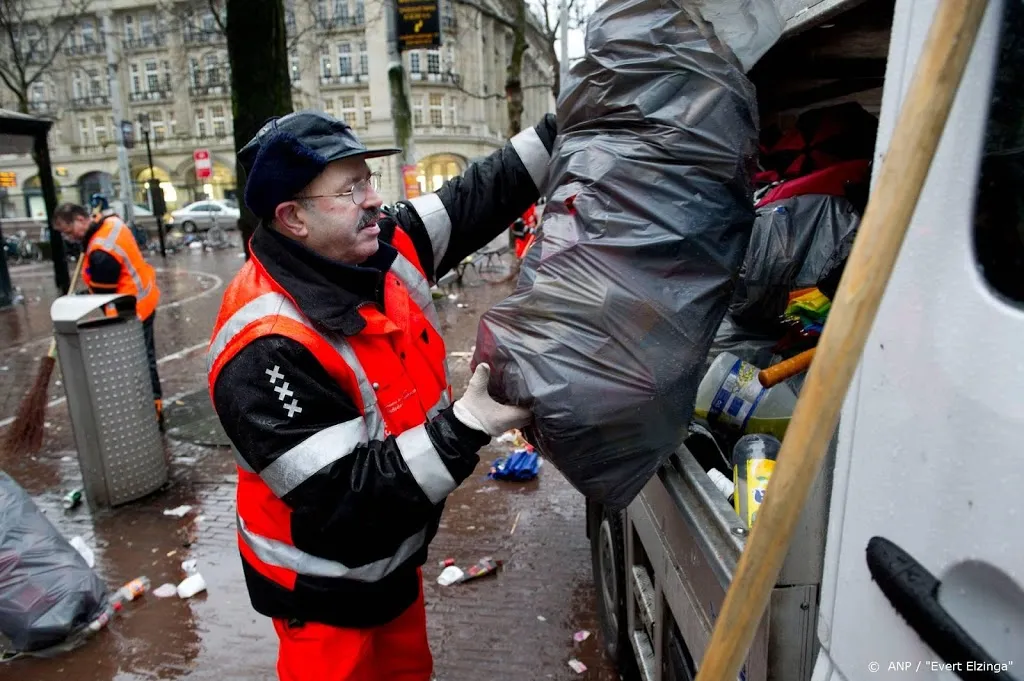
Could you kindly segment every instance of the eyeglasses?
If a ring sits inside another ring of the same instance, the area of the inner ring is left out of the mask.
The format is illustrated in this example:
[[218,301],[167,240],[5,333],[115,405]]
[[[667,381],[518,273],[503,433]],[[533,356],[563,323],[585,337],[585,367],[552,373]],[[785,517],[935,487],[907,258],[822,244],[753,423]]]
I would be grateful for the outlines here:
[[350,197],[355,205],[360,205],[366,200],[368,188],[372,188],[375,192],[379,192],[380,188],[381,173],[375,172],[369,175],[366,179],[355,182],[348,191],[339,193],[328,194],[296,196],[295,199],[331,198]]

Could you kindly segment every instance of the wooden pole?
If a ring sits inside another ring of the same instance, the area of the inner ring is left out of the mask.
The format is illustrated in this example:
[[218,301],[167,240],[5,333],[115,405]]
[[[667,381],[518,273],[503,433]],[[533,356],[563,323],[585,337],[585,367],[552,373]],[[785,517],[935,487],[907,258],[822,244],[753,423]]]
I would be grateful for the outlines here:
[[882,165],[807,378],[791,419],[766,495],[728,591],[697,676],[697,681],[735,681],[779,574],[797,522],[822,463],[838,419],[839,411],[860,357],[938,145],[984,13],[988,0],[941,0]]

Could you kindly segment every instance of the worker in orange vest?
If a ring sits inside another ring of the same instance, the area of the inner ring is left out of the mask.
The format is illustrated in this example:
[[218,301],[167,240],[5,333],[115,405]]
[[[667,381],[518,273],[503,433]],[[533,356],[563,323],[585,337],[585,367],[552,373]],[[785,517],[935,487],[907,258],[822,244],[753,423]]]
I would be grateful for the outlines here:
[[54,228],[70,239],[82,242],[84,258],[81,277],[91,293],[100,294],[116,293],[136,296],[136,314],[142,323],[155,405],[160,429],[164,429],[162,393],[157,367],[154,337],[155,312],[160,296],[154,269],[143,257],[133,234],[127,224],[108,207],[105,199],[99,198],[96,214],[92,215],[82,206],[70,202],[59,206],[53,216]]
[[285,681],[429,681],[432,671],[420,570],[439,525],[445,499],[477,467],[479,450],[494,436],[531,422],[527,408],[499,403],[488,394],[489,367],[478,365],[463,396],[452,402],[446,350],[429,286],[436,279],[493,238],[538,198],[556,134],[553,115],[516,136],[501,149],[433,192],[383,209],[378,176],[365,160],[399,153],[397,149],[367,149],[347,124],[319,112],[301,111],[270,121],[238,154],[246,172],[245,203],[261,221],[250,240],[251,257],[226,289],[207,355],[210,394],[221,423],[235,447],[238,470],[237,527],[243,569],[251,601],[257,612],[272,618],[279,640],[278,675]]

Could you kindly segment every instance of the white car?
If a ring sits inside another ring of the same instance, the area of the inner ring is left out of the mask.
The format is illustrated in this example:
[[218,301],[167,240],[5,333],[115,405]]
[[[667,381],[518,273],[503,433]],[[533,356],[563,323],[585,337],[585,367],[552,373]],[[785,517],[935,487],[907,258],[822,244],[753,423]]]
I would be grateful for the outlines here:
[[176,225],[180,225],[182,230],[189,234],[198,231],[207,231],[217,225],[223,229],[231,229],[235,228],[240,217],[240,211],[235,203],[222,200],[203,200],[188,205],[171,213]]

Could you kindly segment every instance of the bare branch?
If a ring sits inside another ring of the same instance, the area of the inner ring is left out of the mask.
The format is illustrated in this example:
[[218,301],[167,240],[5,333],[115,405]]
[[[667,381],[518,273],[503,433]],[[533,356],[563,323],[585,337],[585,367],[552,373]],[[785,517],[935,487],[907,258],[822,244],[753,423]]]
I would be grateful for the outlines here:
[[208,7],[221,34],[226,36],[226,27],[221,15],[222,10],[218,9],[217,5],[222,4],[221,0],[208,0]]

